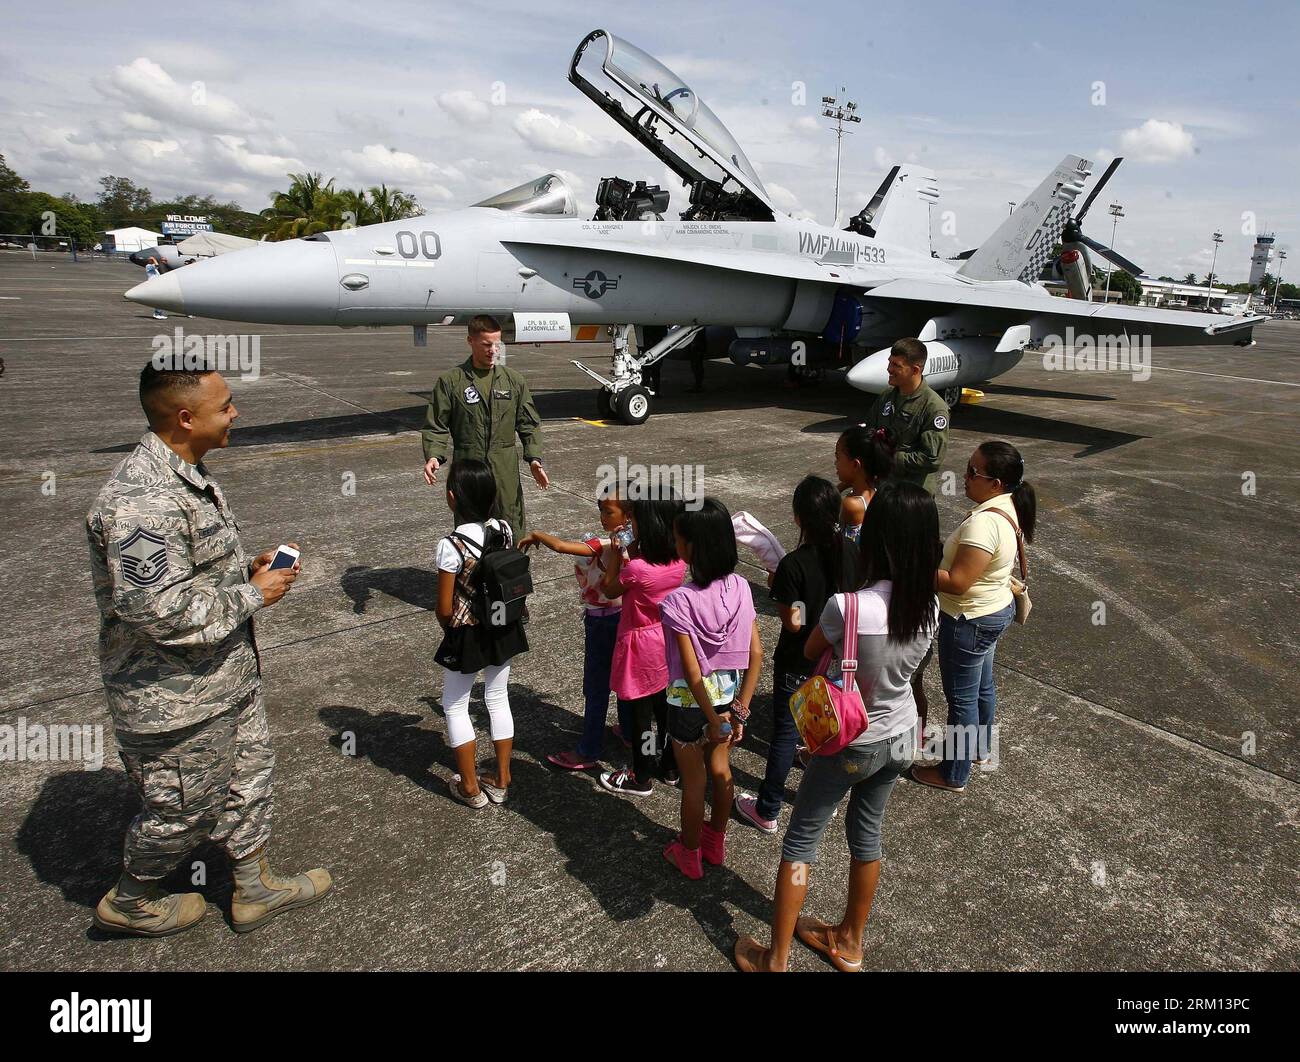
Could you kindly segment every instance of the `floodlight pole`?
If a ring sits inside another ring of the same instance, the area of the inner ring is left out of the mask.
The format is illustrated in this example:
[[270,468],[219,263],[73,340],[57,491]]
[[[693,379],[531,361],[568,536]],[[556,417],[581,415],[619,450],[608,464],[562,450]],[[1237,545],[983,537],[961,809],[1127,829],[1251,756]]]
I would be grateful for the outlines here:
[[1275,290],[1272,308],[1272,313],[1277,311],[1278,300],[1280,289],[1282,263],[1287,257],[1286,250],[1278,249],[1278,268],[1277,275],[1275,279]]
[[1211,310],[1211,303],[1212,285],[1215,278],[1214,273],[1215,264],[1217,261],[1217,250],[1219,245],[1223,242],[1224,238],[1221,232],[1216,231],[1212,235],[1212,239],[1214,243],[1212,258],[1212,265],[1211,270],[1207,278],[1207,302],[1206,307],[1207,311]]
[[[842,137],[852,131],[843,129],[844,123],[860,123],[861,119],[856,113],[857,103],[847,100],[843,106],[839,105],[836,96],[823,96],[822,101],[823,106],[822,115],[835,120],[835,131],[837,138],[837,149],[835,177],[834,211],[832,225],[838,224],[838,206],[840,179]],[[841,94],[846,93],[846,88],[841,86]]]
[[[1115,243],[1115,236],[1118,220],[1125,216],[1121,205],[1113,202],[1110,206],[1109,211],[1113,218],[1112,231],[1112,237],[1110,243],[1112,249]],[[1114,264],[1107,258],[1108,266],[1107,277],[1105,289],[1104,302],[1108,304],[1108,298],[1112,272],[1114,268]]]

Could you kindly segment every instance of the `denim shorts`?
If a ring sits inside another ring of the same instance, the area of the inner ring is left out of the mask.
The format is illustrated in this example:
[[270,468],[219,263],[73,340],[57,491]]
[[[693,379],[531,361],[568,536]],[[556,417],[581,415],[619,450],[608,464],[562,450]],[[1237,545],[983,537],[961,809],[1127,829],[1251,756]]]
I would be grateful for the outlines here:
[[845,824],[851,857],[858,862],[871,862],[881,858],[881,828],[886,802],[897,778],[911,764],[910,731],[893,737],[862,745],[850,745],[832,756],[812,756],[798,790],[790,821],[783,840],[782,859],[789,862],[813,863],[821,837],[846,792],[851,794]]

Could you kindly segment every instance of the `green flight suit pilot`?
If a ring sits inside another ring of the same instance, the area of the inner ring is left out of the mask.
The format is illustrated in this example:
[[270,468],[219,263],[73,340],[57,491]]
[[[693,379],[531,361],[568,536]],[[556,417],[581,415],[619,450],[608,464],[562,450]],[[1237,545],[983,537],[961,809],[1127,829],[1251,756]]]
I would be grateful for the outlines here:
[[894,344],[889,358],[888,379],[891,386],[877,397],[864,422],[869,429],[886,428],[895,449],[894,466],[891,478],[920,485],[933,496],[946,447],[949,411],[946,403],[923,379],[926,351],[924,344],[915,339],[903,339]]
[[517,433],[523,445],[523,456],[540,488],[547,488],[550,481],[541,463],[541,421],[524,376],[502,364],[494,364],[501,337],[500,324],[487,315],[471,319],[467,341],[472,354],[464,363],[439,375],[431,394],[422,435],[425,483],[434,485],[438,469],[450,459],[474,458],[489,464],[496,482],[500,514],[510,525],[516,543],[527,532],[515,437]]

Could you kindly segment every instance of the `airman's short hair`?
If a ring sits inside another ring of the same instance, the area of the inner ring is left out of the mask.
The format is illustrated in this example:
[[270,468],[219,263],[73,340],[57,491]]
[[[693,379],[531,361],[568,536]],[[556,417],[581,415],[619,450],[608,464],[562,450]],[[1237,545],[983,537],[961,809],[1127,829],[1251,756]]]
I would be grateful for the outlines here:
[[502,327],[499,321],[491,315],[477,315],[470,320],[468,326],[468,334],[472,336],[480,334],[500,332]]
[[915,338],[903,338],[896,341],[891,348],[891,355],[903,358],[909,365],[924,370],[927,360],[927,348],[923,342]]
[[158,369],[151,360],[141,371],[139,383],[139,395],[141,404],[151,428],[166,427],[177,409],[184,407],[193,392],[198,389],[203,378],[214,370],[195,371]]

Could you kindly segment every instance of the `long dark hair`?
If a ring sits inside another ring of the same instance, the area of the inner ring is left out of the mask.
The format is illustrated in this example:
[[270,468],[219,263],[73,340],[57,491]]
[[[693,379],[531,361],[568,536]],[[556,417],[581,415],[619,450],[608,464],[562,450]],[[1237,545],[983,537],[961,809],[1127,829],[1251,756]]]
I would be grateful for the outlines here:
[[499,516],[496,482],[491,469],[486,463],[473,458],[464,458],[453,461],[447,480],[447,491],[454,495],[456,502],[455,519],[463,523],[485,523],[488,519]]
[[936,619],[935,576],[942,556],[937,508],[932,497],[918,485],[891,480],[882,486],[866,509],[859,543],[865,574],[864,586],[888,578],[892,584],[887,620],[889,641],[906,643],[931,628]]
[[833,593],[858,589],[848,584],[852,581],[852,573],[847,571],[844,561],[844,539],[838,524],[841,501],[838,491],[827,479],[814,475],[807,475],[797,486],[794,492],[792,507],[800,527],[800,542],[814,547],[821,568]]
[[886,429],[871,430],[861,424],[842,432],[839,440],[850,459],[861,462],[866,476],[874,485],[883,481],[893,469],[894,447]]
[[730,513],[721,501],[713,497],[705,497],[697,510],[685,509],[676,517],[675,530],[691,547],[690,575],[693,582],[702,588],[734,572],[738,562],[735,534]]
[[1032,484],[1024,479],[1024,461],[1018,450],[1006,441],[991,440],[981,443],[978,449],[985,459],[987,474],[1000,481],[1005,491],[1010,493],[1025,543],[1032,543],[1036,524],[1036,493]]
[[652,565],[667,565],[678,559],[673,532],[674,523],[683,506],[681,501],[674,496],[664,498],[638,498],[632,502],[632,513],[636,521],[638,537],[637,541],[640,557]]

